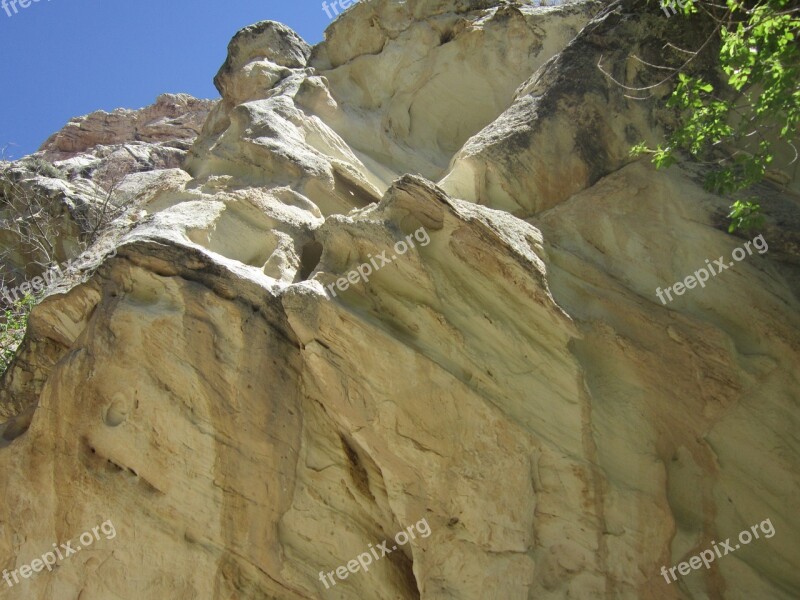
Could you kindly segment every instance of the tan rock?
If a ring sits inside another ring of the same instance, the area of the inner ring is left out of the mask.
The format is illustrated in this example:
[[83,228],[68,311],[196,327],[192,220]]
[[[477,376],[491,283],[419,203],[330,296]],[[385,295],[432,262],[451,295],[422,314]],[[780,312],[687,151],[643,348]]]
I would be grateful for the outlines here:
[[167,141],[174,142],[182,139],[191,140],[196,137],[208,112],[215,105],[214,101],[196,99],[186,94],[163,94],[157,98],[155,104],[139,110],[119,109],[112,112],[98,111],[91,114],[73,119],[60,131],[49,138],[40,149],[47,160],[63,160],[85,152],[97,146],[108,146],[130,142],[154,143]]
[[[620,55],[662,38],[653,14],[618,4],[593,18],[598,5],[580,2],[548,9],[520,2],[362,1],[331,25],[324,43],[312,49],[286,27],[266,21],[238,33],[216,80],[224,98],[212,109],[184,165],[127,176],[120,192],[136,201],[140,216],[118,232],[116,255],[79,283],[46,298],[32,313],[29,335],[0,388],[0,471],[7,499],[0,507],[0,555],[11,570],[110,518],[118,534],[5,592],[9,598],[121,598],[562,599],[796,598],[800,590],[796,365],[800,362],[796,237],[797,199],[784,189],[768,188],[781,212],[768,216],[769,253],[755,253],[665,306],[654,293],[751,240],[726,234],[719,217],[728,200],[704,193],[690,168],[660,172],[625,155],[628,144],[660,133],[663,122],[648,106],[633,110],[596,69],[599,54]],[[767,518],[776,531],[669,585],[659,573]],[[336,570],[386,540],[390,554],[340,580]],[[394,535],[425,520],[431,532],[398,545]]]

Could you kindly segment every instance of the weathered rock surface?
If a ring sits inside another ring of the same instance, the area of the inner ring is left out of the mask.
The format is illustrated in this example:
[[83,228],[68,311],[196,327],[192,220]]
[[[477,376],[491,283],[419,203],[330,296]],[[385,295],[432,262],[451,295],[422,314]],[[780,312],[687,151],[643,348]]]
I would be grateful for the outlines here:
[[[563,599],[796,598],[800,593],[798,380],[800,317],[796,232],[798,197],[786,189],[766,186],[781,204],[766,226],[770,252],[750,257],[664,306],[654,295],[746,241],[725,233],[718,218],[728,201],[704,192],[690,168],[659,172],[626,156],[628,144],[660,135],[665,120],[652,103],[633,105],[596,66],[601,53],[615,76],[631,85],[639,75],[621,62],[628,53],[656,47],[675,25],[644,3],[576,3],[547,9],[523,2],[363,0],[331,25],[325,42],[312,49],[285,26],[265,21],[239,32],[215,81],[224,97],[211,111],[183,166],[127,177],[125,192],[138,198],[146,215],[117,242],[117,254],[82,284],[47,298],[34,310],[26,343],[0,388],[0,469],[7,499],[0,508],[0,561],[11,570],[110,518],[118,534],[5,592],[9,598],[287,598]],[[776,532],[668,585],[660,572],[767,518]],[[319,578],[423,518],[432,530],[328,589]],[[364,278],[342,279],[385,253],[388,263]]]
[[64,128],[46,140],[40,149],[43,158],[51,161],[64,160],[89,151],[99,146],[110,146],[138,142],[149,144],[165,143],[180,148],[179,141],[191,142],[196,138],[209,111],[217,103],[212,100],[197,99],[185,94],[163,94],[157,98],[154,104],[138,110],[118,109],[111,112],[97,111],[88,115],[72,119]]
[[[80,255],[85,248],[83,240],[107,199],[111,207],[124,205],[132,202],[151,172],[179,168],[215,101],[197,99],[185,94],[162,94],[154,104],[139,110],[118,109],[110,113],[101,111],[73,119],[60,131],[49,138],[37,152],[16,163],[0,163],[0,196],[4,200],[0,210],[0,222],[20,215],[19,206],[31,204],[33,199],[52,215],[58,234],[51,236],[55,242],[52,260],[61,263]],[[18,237],[0,230],[1,282],[12,287],[41,272],[41,266],[32,263],[37,259],[19,243]]]

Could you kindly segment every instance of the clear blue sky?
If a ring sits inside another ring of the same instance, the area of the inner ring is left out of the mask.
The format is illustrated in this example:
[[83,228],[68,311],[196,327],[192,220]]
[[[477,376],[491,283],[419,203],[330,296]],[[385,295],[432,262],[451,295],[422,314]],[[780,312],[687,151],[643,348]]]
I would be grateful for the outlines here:
[[225,58],[228,43],[236,31],[249,24],[268,19],[282,22],[290,26],[311,44],[321,41],[323,29],[331,22],[321,7],[321,0],[39,0],[9,17],[0,9],[0,148],[7,145],[6,158],[16,159],[35,151],[48,136],[62,127],[71,117],[83,115],[98,109],[139,108],[152,103],[159,94],[185,92],[197,97],[218,98],[212,79]]

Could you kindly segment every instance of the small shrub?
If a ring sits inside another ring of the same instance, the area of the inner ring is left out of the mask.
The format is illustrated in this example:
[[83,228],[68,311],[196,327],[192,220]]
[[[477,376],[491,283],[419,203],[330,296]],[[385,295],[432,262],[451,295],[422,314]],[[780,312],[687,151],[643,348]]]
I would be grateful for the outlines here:
[[30,312],[35,303],[35,298],[30,295],[16,302],[4,312],[0,326],[0,376],[3,375],[16,355],[17,350],[24,337]]
[[33,171],[38,174],[45,177],[61,179],[65,179],[65,173],[57,167],[41,158],[35,157],[25,161],[26,166]]
[[760,214],[760,205],[752,199],[746,199],[742,200],[735,200],[731,206],[731,211],[728,215],[731,221],[728,231],[732,233],[737,230],[741,230],[746,231],[759,228],[763,226],[765,222],[765,218]]

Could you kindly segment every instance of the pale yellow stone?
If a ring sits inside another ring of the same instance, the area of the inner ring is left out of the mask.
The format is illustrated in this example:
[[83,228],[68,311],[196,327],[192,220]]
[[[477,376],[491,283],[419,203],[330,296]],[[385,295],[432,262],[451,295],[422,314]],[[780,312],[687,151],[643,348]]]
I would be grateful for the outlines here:
[[[663,14],[615,12],[590,20],[603,7],[587,1],[546,8],[523,3],[363,0],[330,26],[326,42],[311,49],[287,27],[265,21],[238,33],[216,81],[224,97],[211,111],[182,168],[162,168],[126,178],[122,191],[136,201],[140,216],[115,232],[116,253],[84,281],[47,298],[34,310],[26,343],[0,386],[0,559],[13,570],[103,521],[112,519],[118,534],[5,592],[8,598],[347,599],[505,600],[734,598],[790,600],[800,595],[797,369],[800,359],[795,198],[775,187],[765,192],[781,213],[764,227],[771,251],[753,255],[665,306],[654,294],[748,241],[728,234],[719,216],[729,201],[704,192],[689,168],[658,172],[625,154],[633,142],[663,133],[643,106],[632,107],[596,68],[598,53],[661,40]],[[767,518],[776,532],[668,586],[659,572]],[[329,573],[424,518],[431,530],[327,590],[319,573]],[[384,253],[391,262],[349,283],[346,277]]]

